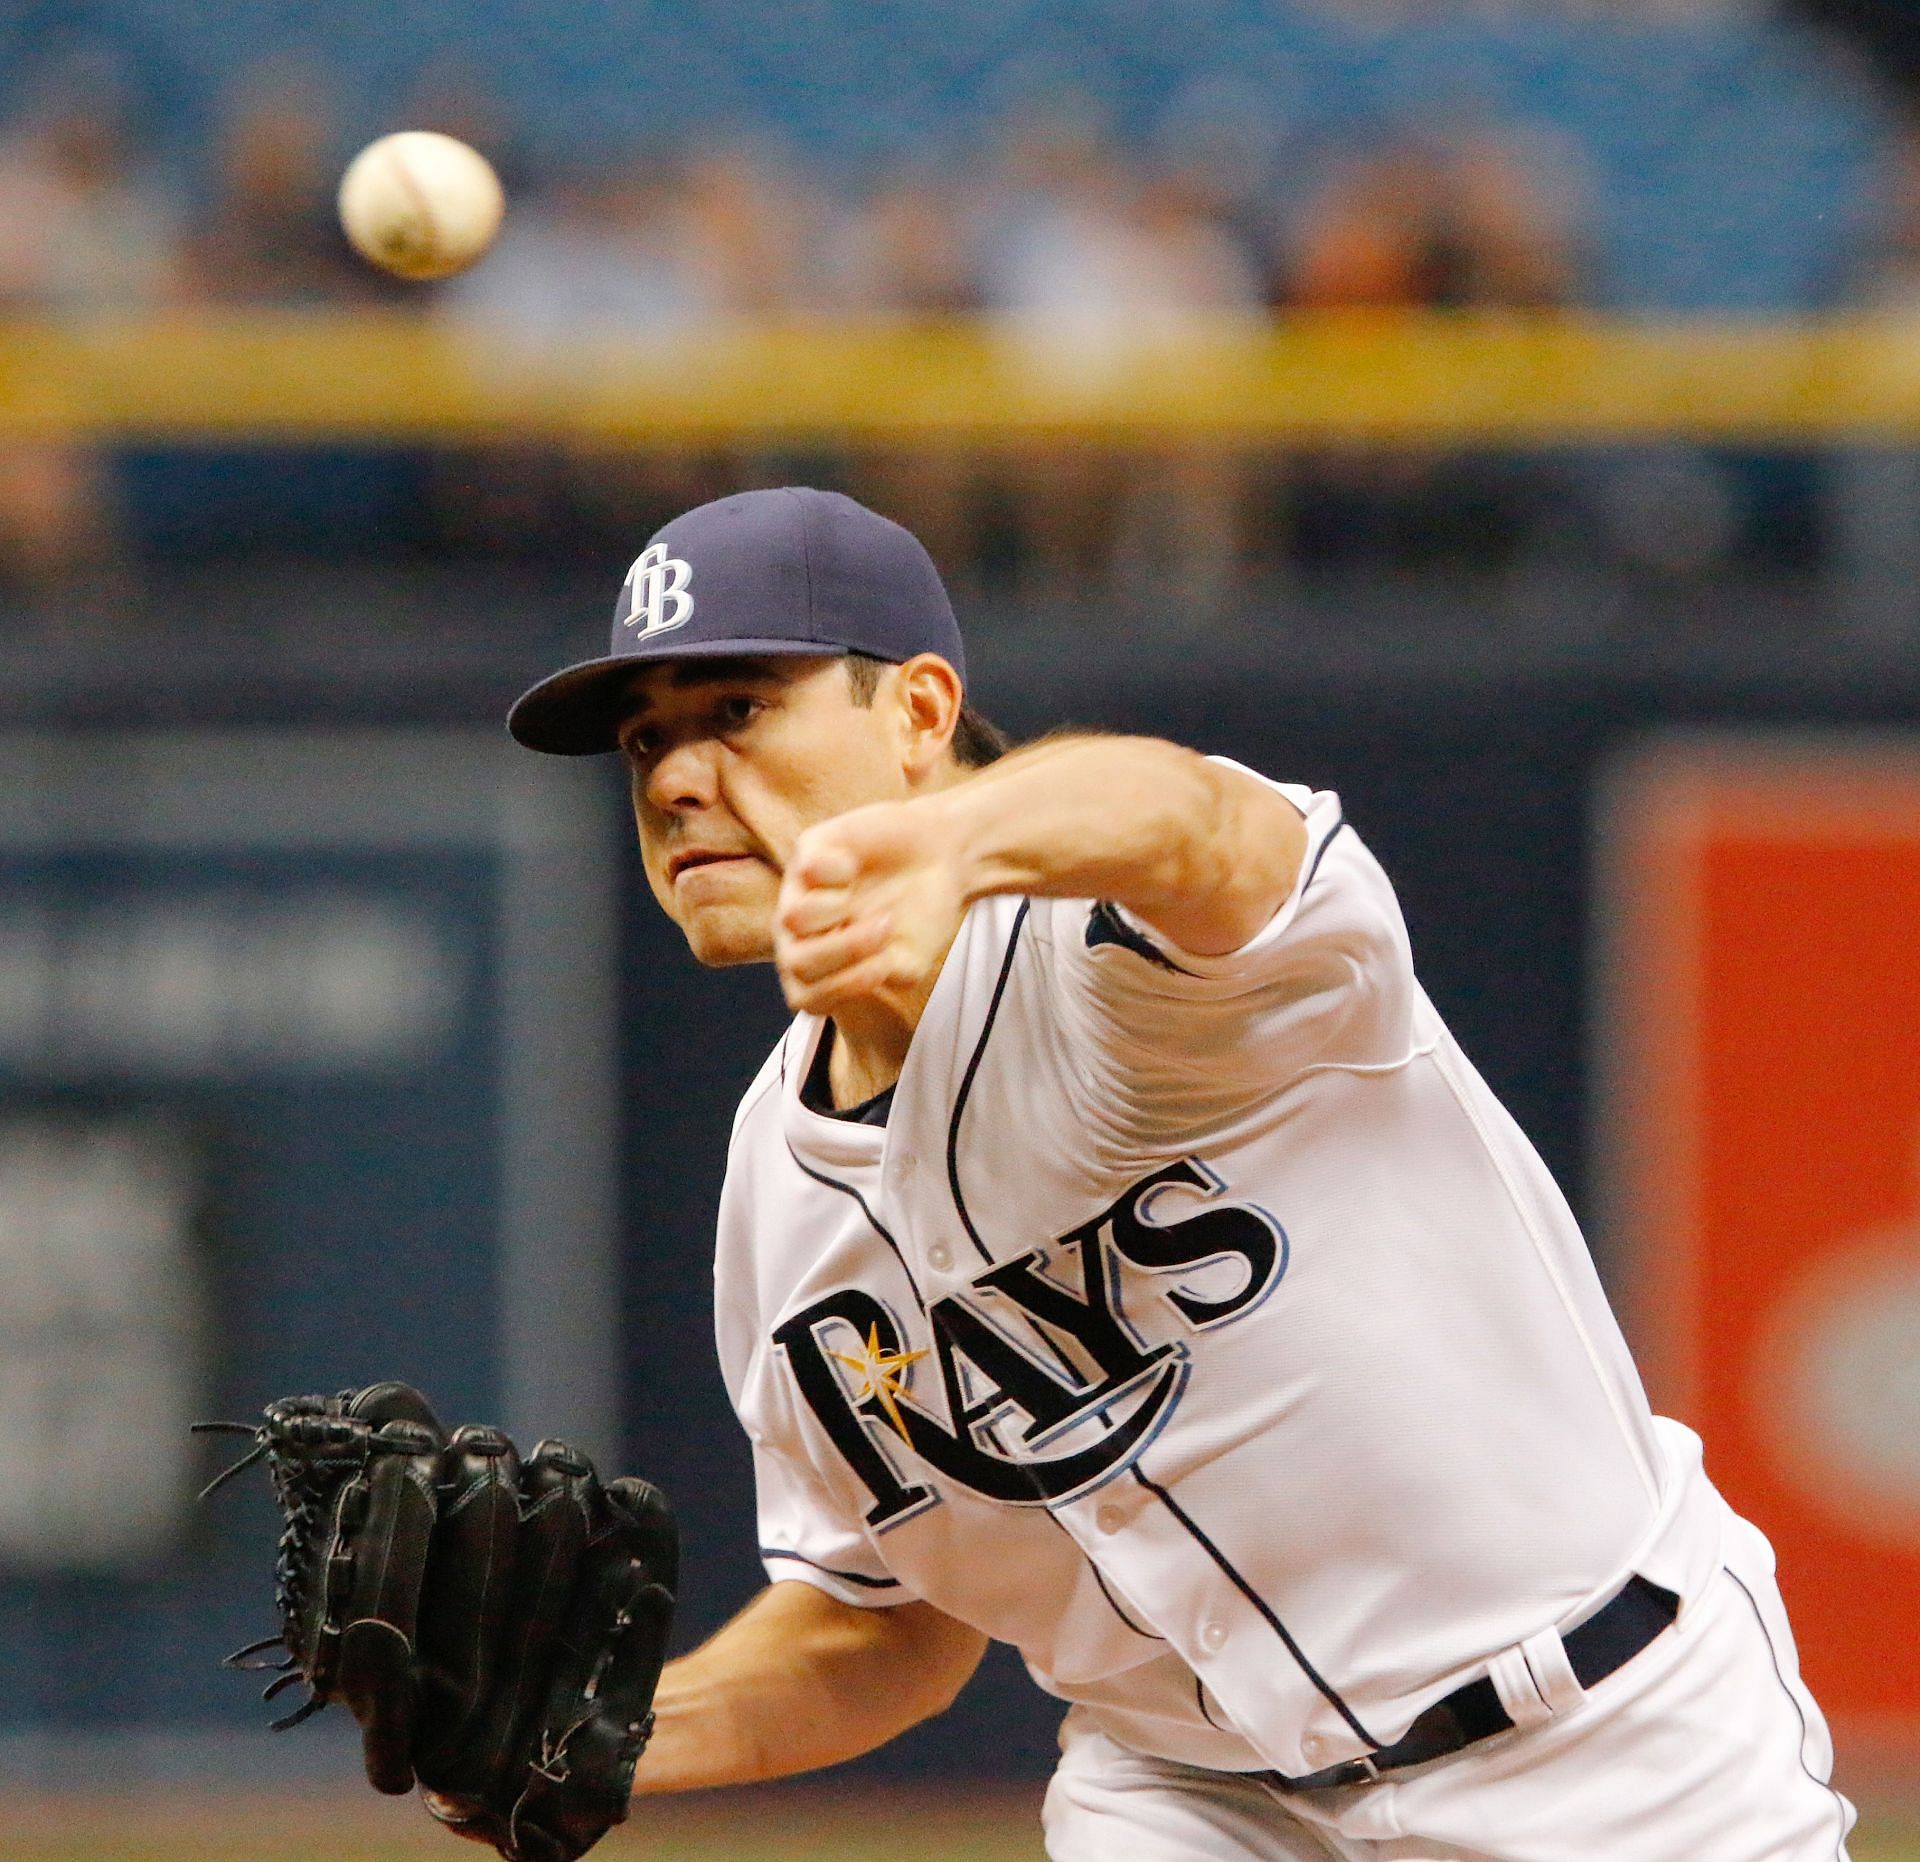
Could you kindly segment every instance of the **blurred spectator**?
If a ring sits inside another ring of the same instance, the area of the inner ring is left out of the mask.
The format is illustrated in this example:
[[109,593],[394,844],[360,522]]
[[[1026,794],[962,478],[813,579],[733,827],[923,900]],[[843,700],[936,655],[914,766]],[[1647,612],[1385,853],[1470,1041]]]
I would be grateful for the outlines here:
[[510,203],[523,197],[529,185],[524,146],[525,128],[491,83],[483,59],[460,53],[442,53],[430,59],[416,74],[408,90],[381,128],[385,130],[424,129],[448,134],[485,153],[499,177]]
[[[86,96],[62,91],[44,99],[0,150],[0,313],[72,320],[153,310],[179,290],[181,207],[137,147],[128,115],[113,90],[93,87]],[[109,569],[122,554],[122,530],[107,463],[92,447],[56,438],[0,442],[0,576],[44,592],[87,572]]]
[[681,213],[686,255],[713,302],[729,314],[777,321],[818,300],[822,281],[810,255],[817,253],[824,207],[794,163],[769,161],[744,146],[713,146],[697,154],[685,172]]
[[[881,186],[838,223],[831,236],[829,290],[845,315],[864,323],[898,319],[927,325],[978,311],[976,204],[959,176],[915,171]],[[987,473],[979,450],[965,441],[935,436],[909,443],[861,446],[848,463],[852,491],[919,535],[947,578],[965,594],[978,576],[986,545],[984,532]]]
[[[1448,141],[1402,137],[1336,159],[1278,245],[1271,297],[1281,311],[1384,312],[1403,309],[1544,310],[1572,305],[1581,285],[1584,200],[1573,169],[1556,146],[1523,133],[1483,131]],[[1294,464],[1294,549],[1309,561],[1445,564],[1476,569],[1515,562],[1544,547],[1567,515],[1571,493],[1559,466],[1538,457],[1523,462],[1487,454],[1443,455],[1425,448],[1318,451]]]
[[1573,302],[1579,281],[1583,202],[1574,172],[1555,146],[1521,135],[1484,132],[1447,147],[1403,139],[1340,159],[1307,204],[1278,254],[1274,299],[1283,308],[1483,307],[1548,308]]
[[1302,211],[1291,237],[1277,253],[1273,297],[1278,308],[1307,310],[1401,308],[1435,301],[1442,286],[1441,217],[1446,190],[1428,162],[1411,149],[1366,150],[1337,163]]
[[[1250,330],[1261,305],[1260,279],[1251,255],[1224,217],[1223,205],[1196,169],[1148,176],[1134,198],[1131,215],[1136,337],[1142,344],[1159,343],[1181,369],[1203,368],[1207,341],[1237,324]],[[1125,586],[1176,590],[1175,604],[1195,619],[1218,612],[1241,565],[1247,460],[1241,454],[1204,439],[1139,452],[1132,458],[1114,549],[1116,577]]]
[[203,299],[230,304],[306,306],[403,301],[403,287],[355,257],[339,227],[334,202],[340,165],[331,118],[318,84],[284,69],[276,68],[244,77],[229,98],[210,197],[191,242],[193,288]]
[[1854,258],[1840,295],[1858,306],[1898,313],[1920,312],[1920,127],[1910,125],[1891,146],[1881,172],[1870,230]]
[[[517,200],[487,260],[446,287],[441,299],[448,316],[505,341],[522,366],[536,370],[598,341],[665,343],[711,331],[729,318],[770,317],[791,309],[799,291],[798,249],[805,218],[757,165],[739,151],[705,155],[689,167],[639,156],[611,166],[580,167]],[[745,462],[663,442],[640,451],[628,445],[518,446],[449,461],[443,522],[467,534],[539,544],[570,529],[617,546],[685,504],[718,494],[749,475]]]
[[122,556],[122,532],[106,461],[93,448],[51,440],[0,442],[0,578],[42,595],[55,592],[87,572],[109,570]]
[[442,287],[441,302],[448,316],[503,338],[530,357],[565,351],[576,340],[615,335],[660,338],[707,327],[726,307],[710,288],[684,236],[678,178],[664,170],[634,162],[618,170],[579,168],[516,200],[496,244],[483,263]]
[[[1101,393],[1199,333],[1259,311],[1258,279],[1249,257],[1191,176],[1138,177],[1087,120],[1068,117],[1029,123],[1009,147],[1003,205],[991,223],[982,262],[987,302],[1035,375],[1079,388],[1095,406]],[[1234,460],[1200,445],[1153,452],[1064,440],[1026,453],[1012,471],[1013,504],[1024,524],[1023,561],[1031,581],[1050,594],[1083,595],[1154,569],[1179,576],[1186,612],[1209,612],[1234,566],[1239,475]]]
[[64,315],[148,309],[172,296],[178,289],[182,211],[179,199],[138,156],[130,126],[120,111],[98,100],[61,99],[36,112],[0,152],[0,303]]
[[[1004,151],[998,194],[983,222],[980,259],[983,299],[1035,378],[1073,385],[1092,399],[1127,367],[1128,173],[1098,125],[1064,114],[1017,124]],[[1024,592],[1030,597],[1079,596],[1102,584],[1126,460],[1111,447],[1069,435],[1007,455],[1001,468]]]
[[1435,303],[1550,310],[1571,305],[1581,292],[1587,267],[1584,226],[1588,211],[1585,183],[1578,166],[1562,141],[1533,130],[1474,135],[1455,151],[1449,170],[1454,190],[1452,253],[1457,270],[1440,278]]
[[968,314],[978,308],[976,205],[964,175],[914,171],[882,184],[854,208],[835,228],[830,260],[834,295],[844,309],[855,316],[930,319]]

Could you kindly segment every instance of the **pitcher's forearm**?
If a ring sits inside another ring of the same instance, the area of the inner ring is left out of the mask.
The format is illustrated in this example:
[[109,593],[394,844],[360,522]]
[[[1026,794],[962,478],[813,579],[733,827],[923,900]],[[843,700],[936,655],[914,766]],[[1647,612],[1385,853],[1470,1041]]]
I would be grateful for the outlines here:
[[1306,842],[1300,813],[1263,782],[1156,738],[1058,737],[1022,750],[963,782],[913,805],[938,815],[958,846],[969,895],[1010,892],[1109,899],[1127,906],[1189,950],[1206,955],[1235,949],[1264,924],[1292,887]]
[[656,1729],[636,1771],[635,1794],[661,1793],[762,1781],[839,1763],[872,1749],[948,1706],[984,1654],[985,1638],[922,1603],[870,1611],[843,1604],[803,1582],[773,1584],[701,1648],[667,1666],[655,1699]]

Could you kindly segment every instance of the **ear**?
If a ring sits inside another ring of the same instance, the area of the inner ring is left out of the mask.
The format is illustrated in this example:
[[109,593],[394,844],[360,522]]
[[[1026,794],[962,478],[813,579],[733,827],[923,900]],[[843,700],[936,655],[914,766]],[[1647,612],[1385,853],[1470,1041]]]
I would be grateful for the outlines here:
[[962,688],[958,673],[942,656],[925,652],[895,667],[893,681],[906,775],[913,786],[920,786],[942,766],[962,709]]

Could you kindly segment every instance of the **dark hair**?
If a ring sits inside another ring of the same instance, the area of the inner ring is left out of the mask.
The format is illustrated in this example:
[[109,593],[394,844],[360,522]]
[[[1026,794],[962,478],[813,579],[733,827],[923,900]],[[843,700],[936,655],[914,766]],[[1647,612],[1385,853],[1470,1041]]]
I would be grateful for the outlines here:
[[[1008,753],[1013,746],[1009,735],[964,701],[949,748],[956,762],[966,769],[984,768]],[[882,674],[890,662],[851,650],[844,657],[848,679],[854,701],[863,707],[872,706]]]

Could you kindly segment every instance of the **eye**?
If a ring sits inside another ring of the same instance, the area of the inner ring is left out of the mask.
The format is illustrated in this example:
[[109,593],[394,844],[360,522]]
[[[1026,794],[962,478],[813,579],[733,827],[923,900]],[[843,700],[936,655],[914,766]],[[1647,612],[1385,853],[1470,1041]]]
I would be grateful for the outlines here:
[[764,707],[763,701],[749,694],[739,693],[728,695],[721,700],[718,709],[719,716],[728,729],[738,729],[752,721]]
[[658,731],[646,728],[629,731],[621,740],[621,749],[630,762],[643,762],[653,755],[658,747]]

